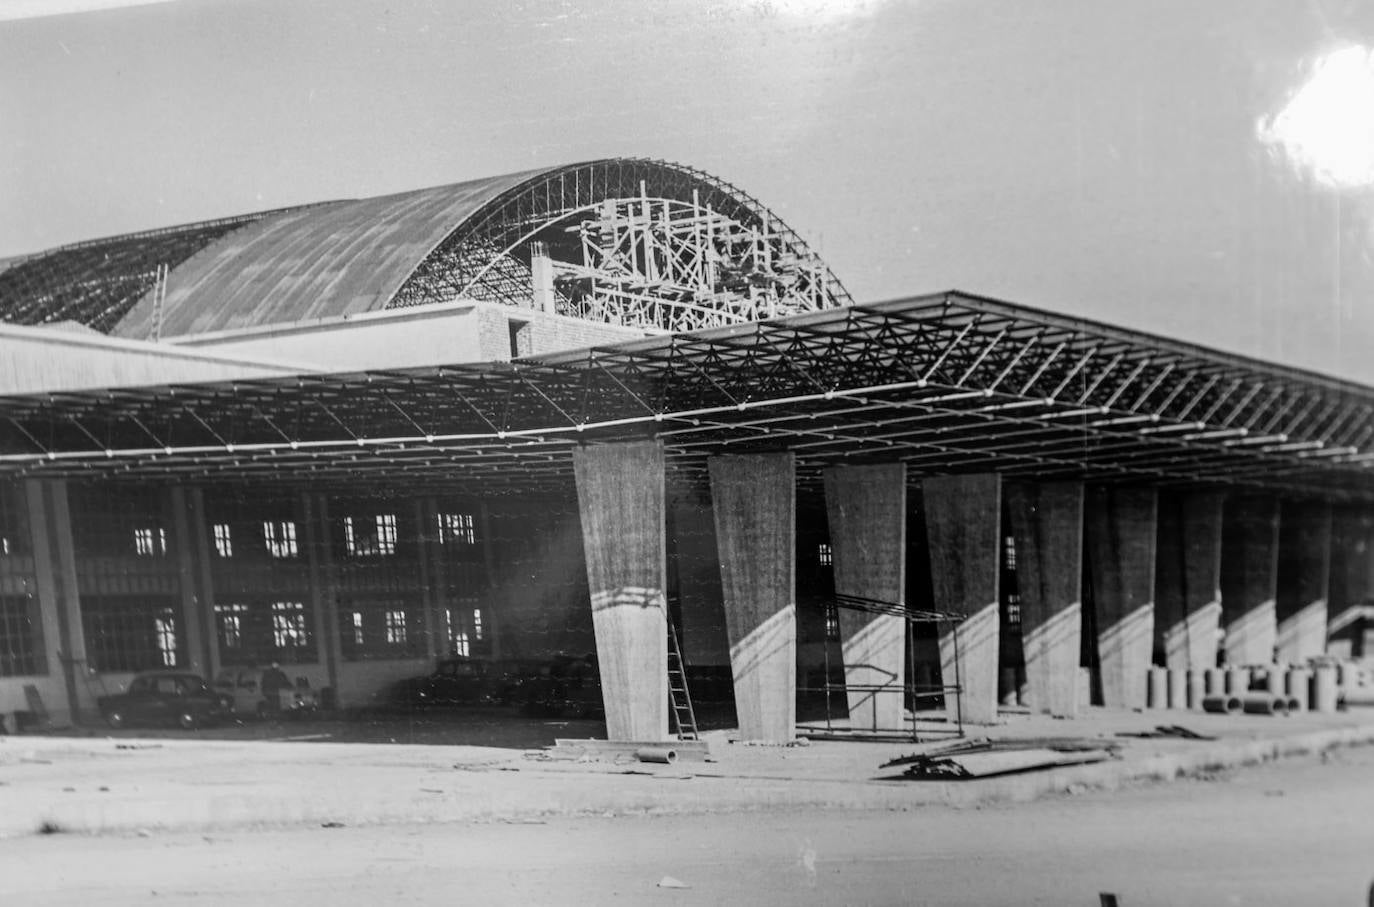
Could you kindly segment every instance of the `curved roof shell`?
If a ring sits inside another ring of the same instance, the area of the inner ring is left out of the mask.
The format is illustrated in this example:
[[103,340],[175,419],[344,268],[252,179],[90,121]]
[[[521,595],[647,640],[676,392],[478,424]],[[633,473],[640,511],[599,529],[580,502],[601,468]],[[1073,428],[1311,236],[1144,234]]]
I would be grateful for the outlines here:
[[[811,255],[799,237],[769,210],[739,189],[691,167],[642,159],[607,159],[482,179],[370,199],[328,202],[70,246],[22,259],[0,273],[0,319],[28,325],[71,319],[120,337],[136,339],[190,335],[336,317],[470,295],[484,299],[482,283],[499,277],[487,262],[529,261],[521,249],[542,229],[550,239],[566,233],[565,213],[590,209],[607,198],[638,198],[641,194],[701,203],[742,223],[761,225],[793,252]],[[849,295],[826,268],[823,280],[831,305],[849,302]]]

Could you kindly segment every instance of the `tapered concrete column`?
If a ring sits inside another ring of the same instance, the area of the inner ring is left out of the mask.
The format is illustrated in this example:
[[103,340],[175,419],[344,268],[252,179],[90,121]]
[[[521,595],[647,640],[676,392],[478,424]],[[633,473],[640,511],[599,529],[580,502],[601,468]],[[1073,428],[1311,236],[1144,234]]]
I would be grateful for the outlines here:
[[659,441],[645,441],[575,447],[573,457],[598,658],[609,740],[654,742],[668,737],[666,638],[665,488],[663,447]]
[[795,736],[796,684],[795,543],[795,481],[794,454],[788,453],[712,457],[708,462],[725,613],[740,735],[742,739],[790,743]]
[[1159,501],[1155,591],[1156,609],[1155,631],[1157,646],[1164,652],[1164,664],[1171,670],[1203,670],[1216,667],[1221,615],[1221,549],[1224,496],[1216,492],[1160,492]]
[[1103,704],[1109,708],[1143,708],[1146,704],[1146,676],[1152,660],[1154,633],[1154,593],[1157,505],[1154,489],[1128,488],[1094,488],[1087,501],[1086,548],[1097,626],[1097,648],[1100,668]]
[[[905,603],[906,473],[904,463],[829,468],[823,473],[836,593],[892,603]],[[847,699],[852,727],[891,729],[903,727],[905,622],[901,616],[870,613],[841,608],[838,616],[847,685],[890,688],[878,692],[851,689]]]
[[1372,655],[1363,645],[1365,630],[1374,611],[1367,603],[1374,597],[1374,513],[1350,507],[1343,507],[1334,511],[1328,613],[1328,644],[1334,655],[1339,648],[1348,656]]
[[965,615],[965,619],[957,625],[940,624],[939,643],[943,683],[962,685],[957,705],[963,722],[991,724],[998,717],[999,599],[999,562],[1001,535],[1001,482],[997,474],[926,478],[922,484],[935,608]]
[[1076,715],[1080,709],[1078,676],[1081,653],[1082,616],[1081,597],[1084,486],[1080,483],[1007,484],[1006,494],[1016,553],[1017,586],[1020,595],[1022,639],[1031,709],[1067,718]]
[[181,606],[185,636],[184,651],[187,661],[186,667],[213,683],[214,676],[209,651],[216,641],[213,632],[213,613],[207,613],[202,596],[198,592],[196,579],[195,548],[190,507],[185,488],[174,486],[164,490],[163,508],[173,528],[172,551],[177,563]]
[[39,600],[43,634],[50,673],[58,673],[62,678],[66,693],[66,702],[61,705],[54,703],[48,708],[55,713],[65,712],[73,723],[80,724],[83,710],[95,706],[90,694],[82,695],[85,683],[77,684],[77,672],[89,671],[81,612],[66,481],[25,480],[23,484],[34,559],[36,592]]
[[1311,657],[1324,654],[1326,646],[1332,517],[1330,506],[1324,503],[1286,503],[1281,507],[1276,588],[1276,660],[1281,663],[1302,663]]
[[1279,508],[1276,499],[1264,497],[1239,497],[1227,501],[1224,512],[1222,556],[1222,594],[1225,660],[1228,665],[1270,664],[1273,660],[1277,631],[1276,590]]

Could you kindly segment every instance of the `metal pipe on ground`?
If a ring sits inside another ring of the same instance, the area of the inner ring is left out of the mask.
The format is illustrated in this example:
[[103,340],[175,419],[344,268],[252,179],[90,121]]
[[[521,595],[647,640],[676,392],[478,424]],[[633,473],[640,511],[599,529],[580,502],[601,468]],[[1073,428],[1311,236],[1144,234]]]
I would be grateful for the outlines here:
[[1254,714],[1269,714],[1284,715],[1288,714],[1287,699],[1264,691],[1254,691],[1241,697],[1242,709],[1245,713]]
[[1357,687],[1345,689],[1342,700],[1346,706],[1374,706],[1374,687]]
[[1334,664],[1320,663],[1314,666],[1311,687],[1311,710],[1321,713],[1336,711],[1338,704],[1337,675]]
[[1202,707],[1205,712],[1226,714],[1240,711],[1243,707],[1240,697],[1227,694],[1214,694],[1203,697]]
[[1186,685],[1187,681],[1186,670],[1166,670],[1166,683],[1167,707],[1171,709],[1183,709],[1187,708],[1186,697]]
[[674,764],[678,758],[676,750],[665,747],[645,747],[635,751],[635,756],[638,761],[643,762],[663,764]]
[[1251,678],[1251,673],[1249,667],[1231,667],[1226,670],[1225,682],[1226,686],[1225,690],[1227,694],[1238,696],[1248,691]]
[[1311,707],[1311,684],[1312,674],[1309,669],[1298,667],[1294,667],[1289,669],[1285,677],[1285,686],[1284,693],[1290,700],[1299,703],[1296,710],[1305,711]]
[[1159,709],[1168,708],[1168,670],[1162,667],[1154,666],[1148,669],[1147,680],[1147,708]]

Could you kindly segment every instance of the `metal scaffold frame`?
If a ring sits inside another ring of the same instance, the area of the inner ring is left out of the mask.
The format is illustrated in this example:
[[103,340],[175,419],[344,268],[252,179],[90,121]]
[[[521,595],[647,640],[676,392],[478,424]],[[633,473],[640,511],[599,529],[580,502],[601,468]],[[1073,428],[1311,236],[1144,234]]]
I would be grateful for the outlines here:
[[[964,621],[964,615],[941,611],[913,609],[901,604],[851,595],[837,594],[823,603],[828,607],[870,614],[903,618],[907,679],[902,683],[866,684],[835,683],[831,681],[831,643],[828,639],[822,652],[826,682],[819,687],[799,686],[799,693],[818,692],[824,694],[825,714],[823,725],[798,722],[798,733],[813,739],[858,739],[881,740],[901,739],[915,742],[938,737],[964,737],[960,700],[961,684],[958,633],[952,633],[954,676],[951,682],[932,684],[916,684],[914,629],[917,624],[934,624],[940,631]],[[875,724],[870,727],[855,727],[854,716],[848,709],[849,693],[867,694],[877,713],[877,696],[903,696],[903,711],[909,716],[904,727],[882,727]],[[922,700],[930,701],[942,699],[944,716],[921,715],[918,706]],[[837,692],[846,703],[845,723],[832,710],[832,696]]]

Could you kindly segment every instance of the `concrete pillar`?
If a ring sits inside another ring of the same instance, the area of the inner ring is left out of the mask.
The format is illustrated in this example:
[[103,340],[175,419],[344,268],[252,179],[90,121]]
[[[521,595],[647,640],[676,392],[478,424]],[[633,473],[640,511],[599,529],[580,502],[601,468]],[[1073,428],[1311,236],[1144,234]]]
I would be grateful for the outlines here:
[[963,722],[988,724],[997,720],[998,666],[1000,621],[998,584],[1001,541],[1001,483],[996,473],[926,478],[922,484],[934,603],[937,609],[966,615],[958,625],[941,624],[939,642],[943,683],[953,684],[957,678],[962,688],[957,704]]
[[1031,709],[1062,717],[1073,717],[1081,709],[1078,696],[1082,625],[1081,589],[1084,487],[1080,482],[1037,484],[1008,482],[1006,494],[1016,553],[1017,582],[1020,595],[1022,639]]
[[1146,704],[1146,674],[1151,665],[1154,636],[1154,591],[1157,505],[1155,489],[1115,487],[1094,489],[1088,498],[1085,542],[1097,628],[1097,649],[1100,667],[1103,705],[1109,708],[1143,708]]
[[214,682],[209,656],[209,649],[213,639],[213,615],[206,615],[196,579],[195,558],[195,544],[188,498],[185,489],[174,485],[163,492],[164,511],[170,518],[171,551],[177,565],[183,631],[185,635],[184,648],[188,669],[204,677],[208,683]]
[[319,644],[320,658],[325,667],[329,687],[333,690],[337,706],[344,706],[344,696],[341,685],[342,646],[338,613],[338,586],[331,547],[327,497],[305,493],[300,496],[298,508],[308,567],[312,610],[315,616],[315,630]]
[[1270,664],[1273,660],[1277,631],[1277,621],[1275,608],[1279,510],[1277,500],[1268,497],[1247,496],[1228,499],[1224,511],[1222,553],[1222,594],[1225,660],[1228,665]]
[[1301,664],[1311,657],[1324,654],[1326,647],[1332,519],[1330,505],[1319,502],[1285,503],[1281,508],[1276,585],[1276,660],[1281,663]]
[[417,564],[422,594],[426,658],[432,661],[439,655],[449,655],[449,641],[446,636],[446,623],[440,611],[448,605],[447,585],[444,581],[442,544],[438,536],[436,501],[431,496],[413,502],[412,514],[416,527]]
[[72,539],[66,483],[61,481],[25,480],[23,486],[31,536],[36,586],[49,673],[61,676],[66,695],[63,703],[45,702],[55,724],[63,724],[63,715],[74,724],[80,724],[82,708],[95,705],[91,698],[81,696],[86,683],[78,683],[77,672],[88,670]]
[[210,538],[210,523],[206,510],[204,492],[199,488],[190,488],[187,493],[189,529],[191,536],[190,546],[193,552],[195,585],[202,615],[207,677],[212,683],[221,668],[218,627],[215,610],[216,595],[211,564],[213,555]]
[[1369,618],[1374,616],[1368,603],[1374,596],[1374,514],[1356,507],[1339,507],[1334,512],[1328,604],[1328,652],[1346,657],[1358,657],[1374,653],[1364,645],[1366,629],[1371,626]]
[[796,685],[795,538],[795,477],[794,454],[784,453],[711,457],[709,467],[716,536],[720,553],[720,574],[740,735],[742,739],[787,743],[795,738]]
[[573,458],[594,627],[609,740],[654,742],[668,737],[666,636],[665,487],[663,446],[655,440],[575,447]]
[[[824,473],[825,500],[832,549],[835,593],[895,604],[905,604],[905,579],[906,473],[904,463],[828,468]],[[877,614],[840,608],[838,613],[846,685],[871,688],[850,690],[848,704],[851,727],[894,730],[903,726],[904,694],[905,619],[897,615]]]
[[1164,665],[1174,671],[1202,671],[1216,666],[1221,614],[1221,551],[1224,495],[1218,492],[1159,492],[1155,588],[1156,616],[1155,623],[1156,645],[1164,653]]

